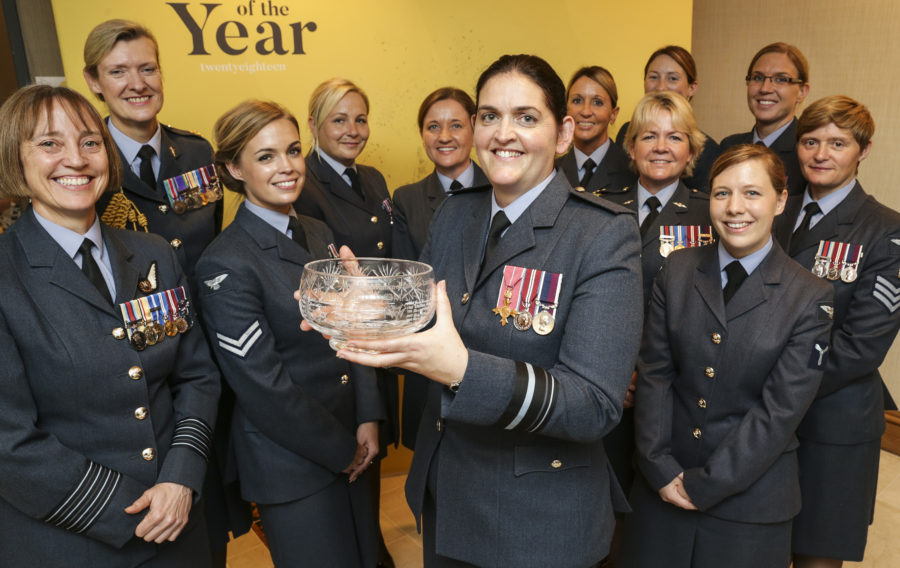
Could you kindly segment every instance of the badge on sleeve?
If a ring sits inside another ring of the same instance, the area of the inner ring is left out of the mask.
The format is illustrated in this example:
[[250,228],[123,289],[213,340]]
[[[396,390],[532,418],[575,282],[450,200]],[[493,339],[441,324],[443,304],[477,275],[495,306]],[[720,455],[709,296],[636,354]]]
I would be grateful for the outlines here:
[[818,304],[818,319],[823,320],[833,320],[833,316],[834,312],[833,302],[823,302]]
[[229,273],[223,271],[222,273],[214,274],[202,279],[205,288],[203,289],[204,295],[209,295],[214,292],[224,291],[227,291],[231,289],[230,282],[225,282],[229,276]]
[[255,320],[238,338],[233,338],[218,332],[216,334],[219,347],[240,357],[245,358],[247,354],[259,339],[262,335],[262,329],[259,320]]
[[875,280],[872,294],[876,301],[883,305],[890,313],[894,313],[900,306],[900,288],[894,284],[887,278],[881,275],[877,275]]
[[826,356],[830,348],[828,344],[824,342],[815,342],[810,357],[808,367],[811,369],[823,369],[827,359]]

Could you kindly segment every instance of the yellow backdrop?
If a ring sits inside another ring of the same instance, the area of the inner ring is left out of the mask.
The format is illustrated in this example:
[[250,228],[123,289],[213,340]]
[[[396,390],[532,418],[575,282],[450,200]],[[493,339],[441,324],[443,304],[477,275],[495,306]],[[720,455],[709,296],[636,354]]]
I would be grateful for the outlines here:
[[[309,94],[318,83],[335,75],[350,78],[366,90],[371,102],[371,139],[359,161],[381,169],[391,189],[419,179],[431,170],[418,136],[415,117],[420,101],[433,89],[447,85],[458,86],[471,93],[480,71],[503,53],[536,53],[551,62],[565,81],[580,65],[597,64],[607,67],[618,81],[622,125],[642,93],[642,71],[647,55],[668,42],[690,47],[692,0],[643,0],[639,2],[593,2],[558,0],[553,11],[549,2],[523,1],[505,5],[469,0],[441,3],[412,0],[345,0],[312,2],[260,0],[188,2],[101,0],[52,0],[68,85],[91,97],[105,114],[106,110],[91,95],[81,75],[83,43],[92,26],[111,17],[137,20],[153,30],[160,44],[166,98],[160,119],[179,127],[198,131],[211,140],[212,124],[220,114],[244,98],[270,98],[288,107],[305,124]],[[308,146],[310,133],[304,128],[303,143]]]

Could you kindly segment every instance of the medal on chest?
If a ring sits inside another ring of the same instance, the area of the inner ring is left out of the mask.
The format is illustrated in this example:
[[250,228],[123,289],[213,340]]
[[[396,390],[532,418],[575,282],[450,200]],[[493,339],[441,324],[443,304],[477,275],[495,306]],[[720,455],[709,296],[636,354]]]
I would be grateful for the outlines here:
[[863,249],[862,245],[822,240],[819,244],[811,272],[817,277],[835,281],[840,280],[845,283],[852,283],[858,278],[859,265],[863,256]]
[[163,180],[163,185],[172,210],[179,215],[183,214],[187,211],[200,208],[212,202],[222,199],[223,192],[215,170],[215,166],[212,164]]
[[659,244],[659,253],[664,259],[674,251],[686,248],[690,248],[702,246],[710,244],[714,242],[711,226],[689,225],[675,225],[673,226],[660,226]]
[[122,316],[129,341],[134,349],[141,351],[162,341],[167,337],[173,337],[179,333],[184,333],[194,324],[190,314],[190,302],[187,300],[183,286],[156,293],[119,304],[119,310]]

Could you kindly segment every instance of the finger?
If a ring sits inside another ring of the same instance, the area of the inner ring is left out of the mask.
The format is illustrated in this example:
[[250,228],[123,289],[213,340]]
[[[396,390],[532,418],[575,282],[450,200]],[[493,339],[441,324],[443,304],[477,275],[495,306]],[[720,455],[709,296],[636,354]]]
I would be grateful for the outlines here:
[[150,498],[146,491],[145,493],[132,503],[132,504],[125,508],[125,512],[128,514],[135,514],[147,508],[150,504]]
[[442,280],[437,283],[435,292],[436,300],[436,312],[437,324],[446,323],[453,325],[451,304],[446,289],[446,280]]
[[299,302],[301,299],[301,293],[299,289],[297,290],[295,290],[293,294],[294,299]]
[[362,276],[363,274],[359,267],[355,254],[352,251],[347,245],[343,245],[340,249],[339,253],[342,260],[342,263],[347,273],[353,276]]

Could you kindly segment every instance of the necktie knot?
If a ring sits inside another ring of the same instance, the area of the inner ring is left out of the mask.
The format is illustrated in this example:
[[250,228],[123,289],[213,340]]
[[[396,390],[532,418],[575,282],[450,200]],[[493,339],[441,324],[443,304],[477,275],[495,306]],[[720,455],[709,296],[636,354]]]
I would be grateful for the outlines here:
[[487,242],[481,268],[483,270],[488,259],[492,256],[500,241],[503,233],[512,223],[501,209],[494,215],[489,229]]
[[810,230],[812,217],[823,212],[817,202],[812,201],[804,206],[804,216],[800,224],[792,235],[789,250],[789,254],[794,255],[797,251],[801,240]]
[[747,273],[739,261],[735,260],[728,264],[725,269],[728,279],[723,291],[724,301],[727,304],[740,286],[747,277]]
[[353,168],[346,168],[344,174],[350,179],[351,183],[351,187],[354,191],[361,199],[365,200],[365,198],[359,178],[357,170]]
[[580,181],[581,186],[586,188],[593,174],[596,164],[591,158],[587,158],[583,164],[582,169],[585,171]]
[[457,180],[453,180],[450,185],[449,188],[451,191],[455,191],[463,188],[464,186]]
[[658,210],[661,204],[660,200],[655,196],[650,196],[645,202],[645,204],[649,209],[651,213]]
[[152,159],[156,152],[151,145],[145,144],[138,150],[138,157],[140,158],[139,173],[141,180],[151,188],[156,188],[156,177],[153,171]]
[[651,196],[643,203],[649,207],[649,212],[644,219],[640,226],[640,234],[643,238],[658,216],[661,203],[656,196]]
[[298,218],[290,215],[288,222],[288,227],[291,232],[291,239],[302,247],[308,250],[306,237],[301,224]]
[[812,201],[805,206],[804,209],[806,215],[811,217],[822,212],[822,211],[818,203],[814,201]]

